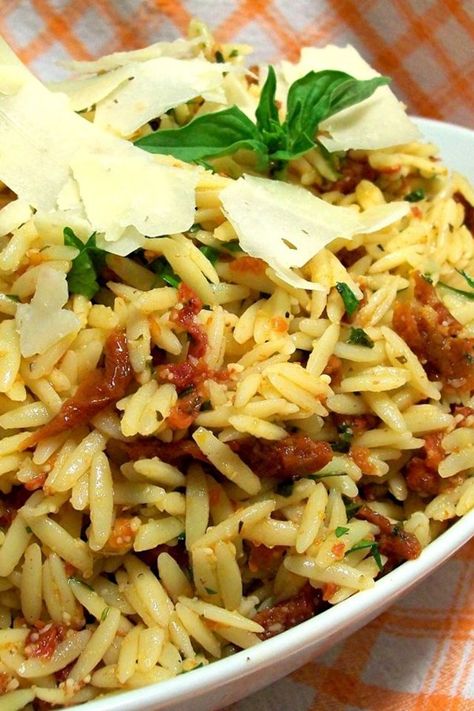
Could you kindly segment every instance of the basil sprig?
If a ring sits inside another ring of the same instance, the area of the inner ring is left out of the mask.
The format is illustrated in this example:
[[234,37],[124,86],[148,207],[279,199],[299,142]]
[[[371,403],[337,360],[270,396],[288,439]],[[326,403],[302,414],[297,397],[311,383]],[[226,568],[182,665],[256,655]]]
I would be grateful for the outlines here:
[[80,294],[90,299],[99,291],[100,287],[97,279],[98,275],[105,265],[105,251],[96,246],[96,233],[94,232],[85,243],[79,239],[71,228],[65,227],[63,231],[64,241],[65,245],[74,247],[79,250],[78,255],[73,259],[71,268],[67,275],[68,288],[71,294]]
[[236,106],[200,116],[181,128],[159,130],[137,140],[134,144],[149,152],[167,154],[187,162],[196,162],[211,158],[235,153],[238,149],[248,149],[257,153],[261,165],[266,166],[271,162],[285,162],[302,155],[317,144],[315,136],[318,125],[331,116],[370,97],[379,86],[387,84],[391,79],[383,76],[361,81],[343,72],[333,70],[311,71],[293,83],[288,91],[286,120],[280,122],[276,100],[276,76],[274,68],[270,66],[256,112],[256,123],[252,121]]

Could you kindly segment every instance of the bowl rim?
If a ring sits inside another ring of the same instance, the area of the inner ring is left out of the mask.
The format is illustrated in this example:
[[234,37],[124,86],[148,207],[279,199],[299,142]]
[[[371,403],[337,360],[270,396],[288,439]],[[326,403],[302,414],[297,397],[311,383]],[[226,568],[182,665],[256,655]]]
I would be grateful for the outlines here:
[[[338,632],[353,625],[356,618],[367,619],[369,611],[379,612],[428,576],[474,536],[474,509],[455,523],[424,549],[418,559],[406,562],[377,581],[372,588],[359,592],[310,619],[276,636],[248,649],[240,651],[229,657],[215,661],[205,667],[193,670],[192,674],[177,677],[133,690],[113,690],[96,699],[84,704],[69,707],[70,711],[136,711],[152,704],[164,709],[168,703],[174,703],[201,695],[206,690],[221,686],[236,679],[242,681],[248,676],[262,671],[284,657],[288,657],[312,645],[315,641],[337,637]],[[412,117],[419,128],[445,130],[459,138],[474,139],[474,130],[451,123],[419,117]]]

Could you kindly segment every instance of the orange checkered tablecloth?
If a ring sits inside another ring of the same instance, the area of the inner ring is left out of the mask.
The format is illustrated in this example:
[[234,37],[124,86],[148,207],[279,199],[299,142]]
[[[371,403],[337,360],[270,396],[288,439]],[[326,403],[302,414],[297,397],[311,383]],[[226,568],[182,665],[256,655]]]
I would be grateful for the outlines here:
[[[275,59],[284,56],[295,60],[301,45],[351,42],[379,70],[393,77],[395,91],[413,113],[474,127],[474,0],[46,0],[0,0],[0,31],[21,56],[42,78],[61,78],[65,72],[53,62],[71,57],[86,59],[120,49],[130,49],[183,34],[191,17],[198,16],[208,23],[220,40],[245,42],[256,46],[256,61]],[[367,711],[474,711],[474,540],[420,587],[358,633],[291,676],[231,707],[232,711]]]

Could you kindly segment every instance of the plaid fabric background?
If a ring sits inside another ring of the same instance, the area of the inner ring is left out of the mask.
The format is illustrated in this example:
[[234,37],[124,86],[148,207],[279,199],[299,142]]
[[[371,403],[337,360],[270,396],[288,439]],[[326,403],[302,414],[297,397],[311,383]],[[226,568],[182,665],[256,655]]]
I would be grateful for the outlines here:
[[[0,31],[24,60],[43,78],[61,78],[65,72],[53,62],[71,57],[87,59],[112,51],[139,47],[160,39],[172,39],[185,32],[189,20],[197,15],[211,26],[220,40],[245,42],[256,46],[256,60],[271,60],[284,56],[296,60],[301,45],[352,42],[377,69],[393,77],[395,91],[409,107],[409,112],[474,127],[474,0],[233,0],[0,0]],[[225,711],[377,711],[474,711],[474,540],[418,589],[358,633],[322,657],[269,688],[237,704]]]

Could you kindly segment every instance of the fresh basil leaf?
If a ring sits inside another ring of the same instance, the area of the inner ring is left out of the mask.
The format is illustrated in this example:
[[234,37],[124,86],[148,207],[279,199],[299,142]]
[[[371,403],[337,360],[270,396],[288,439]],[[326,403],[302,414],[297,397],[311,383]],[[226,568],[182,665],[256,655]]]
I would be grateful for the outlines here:
[[97,280],[97,274],[102,269],[105,264],[105,251],[97,247],[96,242],[96,233],[93,233],[84,244],[75,234],[71,228],[67,227],[63,230],[64,244],[68,246],[73,246],[79,250],[79,254],[73,259],[71,268],[67,275],[68,288],[70,293],[83,295],[90,299],[99,291],[100,287]]
[[362,328],[356,328],[352,327],[350,333],[348,340],[348,344],[349,343],[370,348],[374,348],[374,342]]
[[378,87],[389,84],[391,79],[385,76],[380,76],[365,80],[359,80],[349,76],[346,82],[339,83],[332,89],[329,99],[329,104],[327,112],[320,120],[323,120],[343,110],[361,102],[370,97]]
[[277,106],[275,102],[276,86],[276,75],[273,67],[269,65],[267,78],[261,92],[258,106],[256,110],[256,124],[265,145],[269,154],[272,154],[279,149],[286,146],[286,132],[283,126],[280,124]]
[[409,193],[403,198],[404,200],[412,203],[420,201],[424,199],[425,197],[425,192],[423,188],[418,188]]
[[220,252],[216,248],[206,245],[202,245],[199,249],[204,256],[210,261],[212,265],[215,265],[219,257]]
[[344,535],[349,532],[350,529],[346,527],[340,526],[338,526],[335,530],[335,534],[338,538]]
[[456,269],[456,270],[466,281],[469,286],[474,289],[474,278],[472,277],[463,270]]
[[287,105],[288,109],[287,118],[284,125],[288,133],[288,147],[286,151],[279,151],[270,157],[277,159],[288,160],[302,155],[315,145],[315,136],[317,128],[320,122],[341,111],[370,97],[379,86],[386,84],[390,81],[388,77],[378,77],[368,80],[358,80],[343,72],[332,70],[325,70],[320,72],[312,71],[292,84],[288,93]]
[[255,124],[239,109],[234,106],[224,110],[200,116],[181,128],[166,130],[159,130],[137,140],[134,144],[148,152],[165,154],[169,154],[184,161],[191,162],[232,153],[244,148],[253,150],[262,155],[266,155],[266,147]]
[[268,75],[261,92],[258,106],[255,113],[257,126],[260,131],[271,130],[274,123],[279,123],[278,109],[275,102],[276,86],[276,76],[274,68],[270,65],[268,68]]
[[359,302],[355,295],[347,284],[342,282],[336,282],[336,289],[340,295],[344,303],[345,309],[348,315],[352,316],[358,308]]

